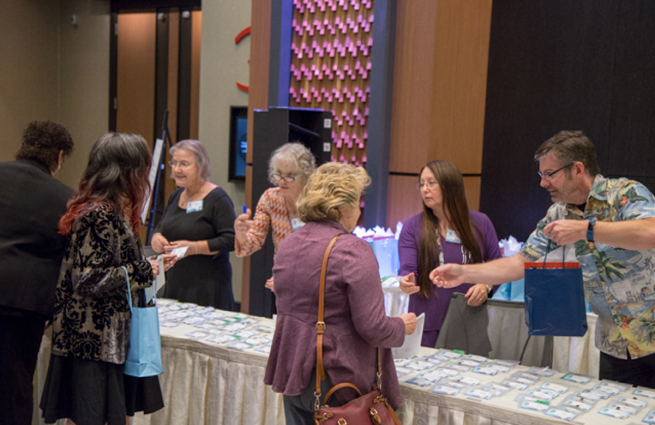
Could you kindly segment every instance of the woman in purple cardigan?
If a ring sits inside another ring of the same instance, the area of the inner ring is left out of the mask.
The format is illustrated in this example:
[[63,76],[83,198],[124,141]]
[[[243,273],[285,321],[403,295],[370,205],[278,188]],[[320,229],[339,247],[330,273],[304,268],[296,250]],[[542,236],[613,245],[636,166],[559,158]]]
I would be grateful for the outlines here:
[[411,294],[408,310],[418,315],[425,312],[425,322],[421,345],[429,347],[435,346],[453,292],[465,292],[469,306],[478,306],[484,303],[491,294],[491,288],[481,284],[465,284],[457,288],[449,289],[436,287],[429,279],[430,271],[441,264],[448,263],[466,264],[488,261],[501,256],[497,236],[492,223],[485,214],[468,209],[461,172],[451,161],[437,160],[429,163],[421,169],[418,187],[423,201],[423,212],[405,221],[399,240],[400,275],[405,275],[400,282],[400,287],[406,294]]
[[[316,326],[318,315],[319,280],[323,255],[331,239],[338,234],[345,234],[337,240],[330,254],[326,274],[324,320],[326,324],[323,345],[323,360],[328,382],[322,381],[321,393],[325,395],[331,386],[344,382],[354,383],[364,394],[370,392],[376,380],[376,347],[382,347],[382,383],[383,393],[394,408],[398,408],[402,401],[390,348],[402,345],[405,335],[413,333],[416,326],[416,316],[412,313],[392,318],[386,316],[376,258],[368,243],[350,234],[355,227],[360,214],[360,196],[371,181],[364,168],[335,163],[327,163],[318,168],[308,181],[297,204],[300,218],[306,225],[288,236],[281,244],[276,257],[274,269],[277,311],[276,328],[265,375],[265,384],[272,385],[273,390],[284,394],[284,405],[287,424],[313,424],[316,353]],[[330,401],[331,406],[343,405],[357,396],[353,390],[347,388],[337,391]]]

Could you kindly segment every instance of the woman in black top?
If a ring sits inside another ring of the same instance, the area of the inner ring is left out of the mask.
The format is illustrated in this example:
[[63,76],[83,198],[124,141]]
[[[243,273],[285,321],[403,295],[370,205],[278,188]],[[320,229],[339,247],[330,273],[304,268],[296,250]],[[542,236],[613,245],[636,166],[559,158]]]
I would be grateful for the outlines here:
[[164,289],[164,297],[232,311],[235,309],[232,288],[232,270],[229,260],[229,252],[234,249],[234,232],[233,225],[235,218],[234,208],[231,200],[223,189],[208,181],[210,174],[210,165],[207,153],[203,145],[198,140],[185,140],[177,143],[171,149],[172,159],[170,163],[173,177],[178,187],[169,198],[163,218],[151,242],[153,249],[158,252],[170,253],[177,248],[187,248],[182,257],[167,274],[167,283]]

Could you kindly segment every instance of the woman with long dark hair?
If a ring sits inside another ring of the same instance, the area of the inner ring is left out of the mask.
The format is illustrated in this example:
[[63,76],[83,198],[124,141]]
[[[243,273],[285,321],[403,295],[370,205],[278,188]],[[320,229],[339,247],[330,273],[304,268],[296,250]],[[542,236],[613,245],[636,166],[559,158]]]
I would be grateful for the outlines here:
[[[138,234],[142,201],[149,190],[148,173],[151,162],[150,148],[142,137],[134,134],[108,133],[99,138],[93,146],[78,191],[69,202],[66,213],[59,222],[59,232],[66,237],[66,249],[56,290],[51,359],[41,402],[45,423],[51,423],[62,418],[69,418],[78,425],[93,424],[125,425],[126,415],[133,415],[135,411],[153,412],[164,406],[157,377],[139,379],[123,375],[131,317],[126,280],[127,273],[134,306],[144,305],[144,288],[149,287],[157,273],[157,264],[144,257]],[[166,258],[167,264],[172,264],[172,259]]]
[[[436,343],[448,306],[452,294],[455,290],[435,287],[429,278],[430,271],[441,264],[450,263],[466,264],[471,263],[479,263],[500,257],[498,239],[492,223],[486,215],[468,208],[461,172],[454,163],[444,160],[436,160],[429,163],[421,169],[419,181],[417,187],[421,193],[423,212],[405,221],[399,240],[400,275],[404,275],[399,285],[405,293],[410,294],[409,311],[418,314],[425,313],[425,320],[422,346],[434,347]],[[459,286],[456,291],[465,293],[470,306],[478,306],[485,302],[490,294],[490,289],[485,285],[467,285]]]

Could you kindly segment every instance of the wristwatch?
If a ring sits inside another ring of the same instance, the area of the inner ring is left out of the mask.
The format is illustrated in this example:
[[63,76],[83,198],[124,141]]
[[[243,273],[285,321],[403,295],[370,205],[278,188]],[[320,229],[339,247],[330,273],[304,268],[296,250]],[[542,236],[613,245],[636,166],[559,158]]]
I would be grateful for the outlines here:
[[486,284],[487,292],[489,295],[492,292],[493,288],[493,286],[488,284]]
[[594,231],[596,220],[594,219],[590,219],[588,223],[587,232],[587,241],[590,242],[594,242]]

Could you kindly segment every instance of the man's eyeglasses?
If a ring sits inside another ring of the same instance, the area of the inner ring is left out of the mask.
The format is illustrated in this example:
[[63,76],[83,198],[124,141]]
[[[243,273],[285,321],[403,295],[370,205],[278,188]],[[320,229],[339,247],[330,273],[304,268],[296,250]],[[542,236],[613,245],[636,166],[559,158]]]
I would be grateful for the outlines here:
[[184,169],[189,167],[193,164],[185,161],[178,162],[174,161],[169,161],[168,163],[171,168],[174,168],[179,165],[180,167]]
[[423,187],[427,186],[430,190],[439,185],[439,183],[435,181],[427,181],[429,182],[422,183],[418,183],[416,186],[416,187],[419,191],[423,189]]
[[284,181],[288,183],[294,182],[296,180],[302,176],[302,174],[298,174],[294,176],[290,176],[288,175],[284,176],[280,173],[275,173],[274,172],[273,177],[277,182]]
[[538,170],[538,175],[539,175],[541,179],[543,179],[547,181],[551,180],[554,175],[560,171],[564,169],[573,165],[574,165],[574,163],[570,163],[570,164],[564,166],[556,170],[549,173],[543,173],[539,171]]

